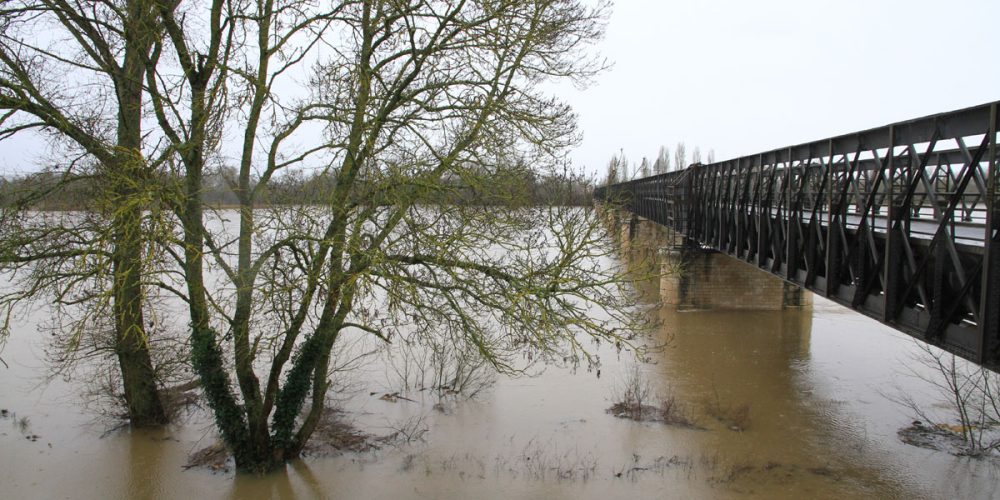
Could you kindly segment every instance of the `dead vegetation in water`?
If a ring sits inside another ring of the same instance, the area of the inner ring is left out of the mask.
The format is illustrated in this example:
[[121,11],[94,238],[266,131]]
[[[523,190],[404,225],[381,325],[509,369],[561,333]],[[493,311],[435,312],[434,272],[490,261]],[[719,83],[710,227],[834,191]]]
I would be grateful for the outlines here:
[[1000,459],[1000,375],[985,368],[959,359],[954,355],[927,345],[919,344],[908,375],[932,389],[938,399],[938,404],[921,404],[909,392],[897,387],[896,394],[883,394],[887,399],[909,409],[914,420],[912,424],[899,430],[897,434],[904,443],[919,447],[941,451],[957,456],[976,458]]
[[187,382],[163,389],[161,392],[161,396],[164,407],[170,421],[175,422],[185,416],[189,416],[195,411],[202,408],[203,397],[199,390],[200,384],[198,380],[192,380]]
[[435,458],[423,453],[410,453],[403,456],[399,471],[408,473],[415,472],[428,476],[440,473],[454,475],[463,480],[473,478],[484,479],[490,476],[495,478],[514,479],[533,481],[586,482],[600,475],[597,456],[591,453],[581,453],[576,448],[561,449],[557,442],[531,439],[522,446],[492,457],[484,457],[472,452],[451,455],[445,458]]
[[325,412],[314,433],[305,447],[304,456],[319,457],[337,456],[346,453],[361,453],[378,450],[388,446],[399,446],[423,440],[424,436],[428,431],[422,416],[410,418],[389,428],[390,432],[384,435],[376,435],[360,431],[353,423],[348,420],[345,413],[338,409],[332,409]]
[[214,472],[226,473],[230,472],[232,464],[229,451],[222,442],[217,442],[199,450],[190,455],[187,463],[182,467],[186,470],[193,468],[198,468],[210,470]]
[[982,433],[990,437],[992,446],[985,448],[972,448],[963,436],[971,432],[976,432],[976,429],[963,429],[961,425],[937,424],[929,425],[917,420],[910,425],[899,430],[897,434],[901,441],[912,446],[945,452],[955,456],[960,456],[976,458],[990,458],[994,460],[1000,459],[997,453],[997,442],[1000,438],[996,429],[992,428],[986,430]]
[[443,406],[446,400],[473,399],[493,387],[497,379],[496,372],[486,359],[482,357],[476,347],[458,345],[446,338],[428,337],[404,338],[383,350],[387,373],[391,388],[381,399],[395,403],[399,399],[412,402],[414,400],[399,396],[413,391],[429,393],[437,397],[439,403]]
[[[654,473],[662,475],[669,470],[679,470],[686,473],[688,478],[691,478],[697,465],[695,460],[689,456],[685,457],[674,455],[669,457],[665,456],[659,456],[649,462],[642,462],[639,454],[633,454],[631,463],[621,466],[613,471],[613,477],[618,478],[625,478],[633,480],[637,480],[640,475],[644,473]],[[702,463],[706,461],[703,458]]]
[[695,424],[678,404],[673,396],[668,396],[659,401],[654,405],[641,405],[634,401],[624,401],[616,403],[606,410],[617,418],[624,418],[642,422],[656,422],[679,427],[702,430],[703,428]]
[[744,461],[729,462],[724,460],[717,454],[657,456],[651,459],[645,459],[638,454],[633,454],[631,461],[613,469],[613,478],[636,481],[647,475],[665,476],[667,473],[680,475],[688,480],[699,479],[711,485],[722,486],[735,491],[740,491],[742,482],[750,481],[756,485],[769,482],[785,485],[808,476],[821,477],[831,482],[839,482],[845,478],[842,471],[829,465],[813,465],[782,463],[774,461],[759,463]]
[[11,420],[15,429],[29,441],[33,442],[37,441],[42,437],[33,433],[31,429],[31,423],[30,418],[26,416],[18,417],[16,412],[6,409],[0,409],[0,419],[4,420],[9,419]]
[[374,436],[361,431],[350,422],[341,410],[331,410],[324,412],[313,434],[303,451],[304,456],[335,456],[346,452],[359,453],[367,452],[379,448]]
[[[131,427],[120,372],[115,365],[100,363],[95,366],[83,367],[78,368],[75,376],[87,382],[81,384],[81,404],[93,417],[93,423],[105,427],[104,437]],[[161,401],[169,421],[173,423],[179,422],[205,408],[199,382],[189,374],[181,373],[171,365],[163,369],[167,385],[161,386],[159,390]]]
[[[375,435],[361,431],[348,419],[346,413],[339,409],[328,409],[324,413],[313,434],[303,451],[303,457],[328,457],[337,456],[347,453],[364,453],[378,450],[388,446],[397,446],[422,440],[427,430],[422,417],[418,417],[409,419],[391,428],[389,433],[384,435]],[[222,442],[216,442],[192,454],[183,469],[199,468],[221,473],[229,473],[233,468],[233,461],[229,451]]]
[[633,365],[628,371],[624,380],[616,390],[615,403],[605,411],[615,417],[644,422],[657,422],[674,426],[692,429],[703,429],[693,422],[686,407],[682,404],[671,394],[654,396],[650,384],[644,377],[638,365]]
[[577,480],[585,482],[597,474],[598,459],[593,454],[582,454],[576,449],[560,450],[556,443],[544,443],[532,438],[524,447],[521,452],[512,463],[497,457],[495,464],[499,476],[499,471],[506,466],[509,473],[520,474],[524,477],[536,480],[544,480],[553,478],[559,481],[570,481]]

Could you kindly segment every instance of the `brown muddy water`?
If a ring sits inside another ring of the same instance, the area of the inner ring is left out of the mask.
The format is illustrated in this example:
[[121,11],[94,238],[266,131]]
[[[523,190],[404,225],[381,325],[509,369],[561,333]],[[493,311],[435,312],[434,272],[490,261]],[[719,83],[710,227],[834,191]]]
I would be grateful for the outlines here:
[[[1,353],[8,367],[0,366],[0,407],[8,411],[0,420],[0,498],[209,498],[568,498],[996,498],[1000,471],[994,462],[972,460],[903,444],[895,434],[913,418],[885,396],[903,389],[930,406],[928,384],[904,374],[917,349],[907,337],[817,297],[812,309],[763,312],[684,312],[653,310],[663,323],[650,342],[667,342],[667,348],[651,353],[644,364],[610,346],[594,346],[601,357],[600,377],[596,370],[549,367],[535,377],[501,378],[472,400],[443,399],[417,392],[405,394],[416,401],[385,402],[377,396],[394,389],[390,370],[376,362],[354,371],[349,384],[355,390],[338,403],[357,428],[381,436],[409,423],[425,431],[421,440],[366,452],[309,458],[290,464],[283,473],[257,478],[183,467],[189,455],[215,441],[210,419],[197,411],[170,428],[152,432],[112,431],[81,404],[79,392],[86,381],[57,379],[43,382],[45,337],[35,331],[40,312],[27,316]],[[655,393],[671,398],[701,430],[620,419],[606,413],[636,365]],[[432,408],[441,401],[445,412]]]

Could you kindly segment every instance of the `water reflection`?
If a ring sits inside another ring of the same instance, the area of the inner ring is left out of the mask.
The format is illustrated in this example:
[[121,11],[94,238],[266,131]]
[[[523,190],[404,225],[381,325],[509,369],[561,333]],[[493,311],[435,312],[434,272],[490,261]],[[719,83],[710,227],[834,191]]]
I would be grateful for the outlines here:
[[123,455],[125,463],[123,468],[128,472],[125,484],[127,490],[125,498],[158,498],[164,496],[163,488],[160,471],[167,467],[163,460],[167,447],[163,446],[164,441],[172,440],[171,432],[167,429],[157,430],[136,430],[124,439],[128,447],[128,453]]
[[[263,477],[241,475],[236,477],[232,483],[232,488],[228,497],[233,500],[278,499],[289,499],[297,497],[291,483],[289,470],[285,469],[274,472]],[[316,498],[322,498],[321,494]]]
[[896,497],[905,494],[894,479],[883,477],[883,470],[857,465],[857,450],[843,449],[836,443],[837,413],[826,408],[827,403],[813,397],[813,389],[798,375],[809,360],[812,310],[743,312],[678,312],[663,310],[660,314],[664,324],[661,334],[672,338],[672,345],[660,355],[662,361],[655,372],[660,384],[671,386],[681,399],[690,402],[695,419],[710,430],[693,435],[694,446],[713,460],[715,470],[709,472],[709,480],[733,492],[765,494],[772,497],[797,496],[809,493],[836,496],[878,492],[880,496]]

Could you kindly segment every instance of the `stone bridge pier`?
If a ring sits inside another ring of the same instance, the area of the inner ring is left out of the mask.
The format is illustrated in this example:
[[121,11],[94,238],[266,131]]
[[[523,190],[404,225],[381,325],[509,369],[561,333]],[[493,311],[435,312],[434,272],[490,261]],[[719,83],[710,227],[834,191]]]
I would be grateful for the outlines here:
[[779,278],[750,264],[717,252],[686,244],[682,235],[666,227],[624,211],[608,210],[607,220],[612,234],[617,236],[623,257],[627,258],[631,268],[638,271],[646,278],[651,278],[642,291],[648,295],[654,288],[660,302],[684,310],[718,309],[723,310],[777,310],[812,306],[812,293]]

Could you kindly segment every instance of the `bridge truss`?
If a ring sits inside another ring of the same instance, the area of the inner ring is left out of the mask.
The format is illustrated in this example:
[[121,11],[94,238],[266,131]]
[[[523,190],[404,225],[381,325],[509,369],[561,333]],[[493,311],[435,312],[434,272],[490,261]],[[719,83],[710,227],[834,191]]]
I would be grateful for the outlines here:
[[973,107],[706,165],[696,164],[682,170],[598,188],[594,197],[684,233],[688,243],[726,253],[889,325],[908,334],[995,370],[1000,369],[1000,200],[998,162],[998,102]]

